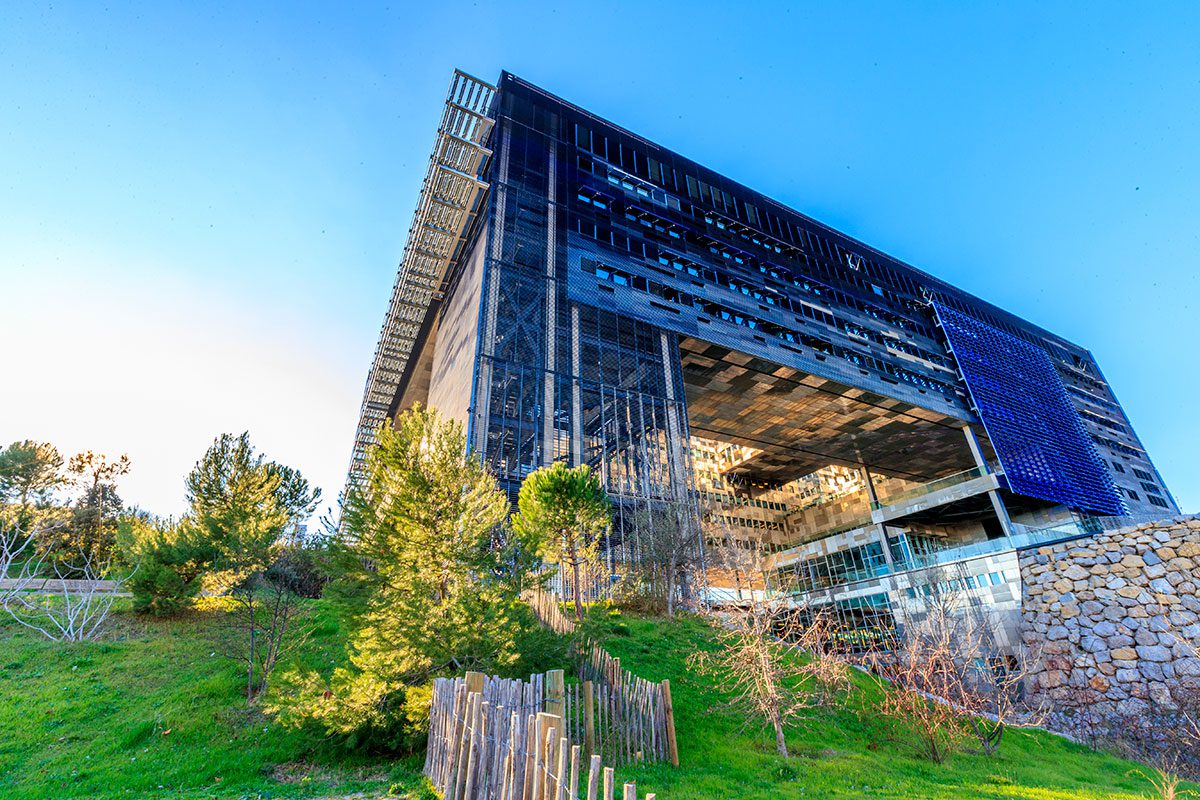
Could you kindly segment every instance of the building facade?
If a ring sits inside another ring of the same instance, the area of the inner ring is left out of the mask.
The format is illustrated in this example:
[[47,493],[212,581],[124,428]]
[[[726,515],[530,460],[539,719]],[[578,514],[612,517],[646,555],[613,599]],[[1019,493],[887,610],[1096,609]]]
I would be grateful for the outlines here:
[[495,86],[456,72],[367,386],[350,475],[352,485],[377,426],[414,403],[430,404],[464,424],[470,445],[513,497],[526,474],[553,461],[590,464],[600,475],[620,511],[609,542],[614,553],[635,554],[644,510],[681,501],[765,554],[767,586],[799,603],[829,603],[856,620],[893,619],[931,587],[951,587],[995,608],[1012,599],[1017,570],[1003,568],[1019,547],[1141,517],[1167,517],[1179,511],[1090,351],[859,242],[681,156],[576,107],[506,72]]

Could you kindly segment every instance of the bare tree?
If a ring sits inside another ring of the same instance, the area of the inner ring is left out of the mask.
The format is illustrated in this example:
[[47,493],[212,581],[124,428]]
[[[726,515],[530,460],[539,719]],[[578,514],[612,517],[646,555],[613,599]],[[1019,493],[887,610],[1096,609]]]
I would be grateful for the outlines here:
[[[789,757],[785,735],[788,727],[810,710],[837,702],[849,687],[847,665],[836,658],[836,648],[831,646],[832,626],[824,616],[819,624],[801,626],[799,616],[774,614],[765,604],[754,602],[746,609],[729,614],[709,613],[718,630],[716,651],[696,651],[688,661],[700,673],[714,677],[722,689],[733,696],[729,705],[745,714],[747,718],[765,721],[773,729],[778,755]],[[800,646],[808,649],[811,656],[803,659],[797,651]]]
[[638,531],[636,552],[631,555],[627,578],[622,584],[626,591],[648,597],[658,610],[664,610],[668,617],[674,616],[677,601],[689,606],[694,604],[693,589],[697,582],[697,574],[702,568],[702,551],[700,523],[693,503],[683,500],[672,500],[638,511],[633,521]]
[[936,568],[925,573],[924,582],[932,591],[917,593],[923,600],[918,609],[906,615],[903,631],[891,649],[873,654],[880,673],[887,679],[883,685],[885,713],[909,724],[922,742],[922,749],[931,760],[939,763],[972,735],[986,754],[995,755],[1007,728],[1035,726],[1045,720],[1045,708],[1028,704],[1021,688],[1037,660],[1025,649],[1005,651],[996,643],[997,620],[976,607],[967,595],[962,581]]
[[959,659],[974,659],[974,640],[957,640],[959,625],[940,608],[933,608],[921,622],[908,624],[891,651],[873,654],[877,670],[884,679],[881,683],[883,697],[881,709],[884,714],[910,727],[919,740],[924,754],[935,763],[941,763],[961,742],[965,734],[964,684]]
[[[25,571],[20,567],[28,557],[37,554],[33,536],[29,530],[16,519],[4,513],[0,518],[0,598],[5,596],[20,587],[21,574]],[[18,574],[14,574],[15,567]]]
[[289,544],[265,570],[257,571],[246,577],[238,590],[229,592],[234,611],[227,619],[227,629],[218,647],[229,656],[245,664],[247,679],[247,695],[250,700],[261,696],[267,688],[275,667],[282,657],[302,646],[312,634],[315,626],[305,623],[305,601],[297,590],[299,565],[296,555],[297,545]]
[[802,669],[815,696],[816,705],[831,707],[842,703],[851,688],[850,667],[845,649],[840,642],[841,626],[827,609],[810,610],[802,609],[790,613],[786,624],[777,627],[777,632],[795,648],[803,652],[805,660]]
[[724,584],[732,584],[735,602],[753,601],[755,589],[763,587],[761,554],[757,540],[739,535],[720,512],[717,508],[706,510],[701,521],[701,534],[710,545],[706,550],[706,568],[709,587],[720,587]]
[[68,558],[60,556],[50,561],[54,578],[40,576],[45,557],[36,556],[24,561],[3,598],[3,607],[16,622],[52,640],[74,642],[94,639],[100,632],[116,598],[119,584],[113,580],[111,556],[99,556],[92,548],[81,547]]

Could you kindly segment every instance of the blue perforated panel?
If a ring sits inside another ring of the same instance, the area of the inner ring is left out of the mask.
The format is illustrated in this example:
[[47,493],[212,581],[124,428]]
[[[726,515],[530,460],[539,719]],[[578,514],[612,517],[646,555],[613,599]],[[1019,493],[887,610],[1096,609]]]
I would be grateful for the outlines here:
[[1123,514],[1124,508],[1107,471],[1084,428],[1082,422],[1045,350],[936,302],[934,306],[973,401],[1005,473],[1009,485],[1013,492],[1103,514]]

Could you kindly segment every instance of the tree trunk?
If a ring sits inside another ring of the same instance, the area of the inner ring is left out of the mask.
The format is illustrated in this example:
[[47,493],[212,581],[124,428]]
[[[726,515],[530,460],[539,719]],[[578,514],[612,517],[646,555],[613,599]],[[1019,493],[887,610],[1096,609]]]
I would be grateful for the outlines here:
[[583,617],[583,609],[581,599],[580,566],[578,559],[573,559],[572,563],[574,582],[574,597],[575,613],[577,621],[582,621]]
[[775,731],[777,751],[779,755],[785,758],[789,758],[789,753],[787,748],[782,721],[777,713],[773,713],[771,720]]
[[249,645],[248,660],[247,695],[248,702],[252,702],[254,698],[254,670],[255,648],[256,644],[255,637],[255,626],[253,600],[253,594],[249,593],[247,598],[247,602],[249,625]]
[[676,554],[672,553],[668,562],[668,570],[666,584],[666,614],[668,619],[673,618],[677,572]]

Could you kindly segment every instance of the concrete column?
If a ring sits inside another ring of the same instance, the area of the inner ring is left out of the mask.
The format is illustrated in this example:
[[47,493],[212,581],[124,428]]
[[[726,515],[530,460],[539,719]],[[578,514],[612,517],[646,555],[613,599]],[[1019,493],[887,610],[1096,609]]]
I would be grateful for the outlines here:
[[[861,471],[866,484],[867,493],[872,512],[879,503],[876,491],[873,482],[871,473],[868,467],[863,465]],[[876,525],[877,531],[882,548],[885,560],[889,567],[894,568],[894,561],[890,549],[884,524],[880,523]]]
[[491,358],[495,352],[496,324],[496,311],[498,304],[499,284],[504,237],[504,222],[506,209],[510,128],[503,124],[494,156],[496,177],[493,184],[495,214],[489,227],[491,242],[489,257],[485,263],[484,285],[486,289],[479,341],[478,370],[476,381],[476,405],[475,410],[474,449],[477,456],[486,459],[490,418],[493,364]]
[[864,465],[861,469],[861,473],[864,479],[869,500],[872,505],[878,504],[878,499],[872,479],[872,476],[869,468]]
[[984,458],[980,444],[974,431],[970,425],[963,425],[963,431],[969,448],[976,465],[985,474],[991,471],[990,469],[985,458]]
[[[994,510],[1006,537],[1012,538],[1013,534],[1012,522],[998,492],[993,490],[987,493]],[[969,447],[976,465],[984,475],[991,471],[984,457],[977,437],[970,425],[964,425],[963,430]]]
[[682,499],[692,487],[687,483],[686,456],[685,449],[689,444],[683,440],[682,426],[676,406],[676,392],[673,379],[672,348],[673,339],[664,331],[660,331],[660,348],[667,399],[667,441],[670,478],[674,489]]

